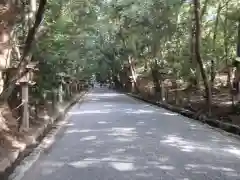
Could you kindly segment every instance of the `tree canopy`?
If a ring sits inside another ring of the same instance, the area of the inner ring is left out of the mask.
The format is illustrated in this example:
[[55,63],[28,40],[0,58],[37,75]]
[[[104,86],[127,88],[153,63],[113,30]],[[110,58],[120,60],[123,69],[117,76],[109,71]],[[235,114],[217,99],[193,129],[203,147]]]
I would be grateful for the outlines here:
[[[83,79],[89,79],[93,74],[98,73],[104,80],[111,76],[119,77],[125,66],[130,66],[131,78],[136,82],[136,77],[140,74],[151,76],[153,72],[162,73],[176,80],[180,80],[186,83],[194,84],[199,87],[203,85],[206,90],[206,96],[208,100],[211,94],[210,90],[214,85],[216,76],[221,70],[234,64],[237,55],[236,52],[237,43],[240,42],[238,34],[240,14],[239,13],[239,2],[236,0],[195,0],[191,1],[173,0],[110,0],[106,1],[94,0],[49,0],[47,1],[39,1],[39,6],[44,6],[41,12],[35,8],[39,15],[32,19],[32,23],[38,20],[39,26],[33,31],[35,39],[32,43],[29,43],[27,38],[35,26],[31,25],[26,26],[22,15],[16,27],[19,29],[16,36],[20,43],[26,43],[25,50],[20,49],[20,61],[27,62],[28,49],[33,55],[33,59],[37,60],[40,64],[41,77],[38,83],[41,88],[54,88],[58,72],[63,72],[72,77]],[[21,4],[17,6],[28,8],[31,4]],[[153,77],[158,85],[159,75]],[[229,70],[229,80],[232,72]]]

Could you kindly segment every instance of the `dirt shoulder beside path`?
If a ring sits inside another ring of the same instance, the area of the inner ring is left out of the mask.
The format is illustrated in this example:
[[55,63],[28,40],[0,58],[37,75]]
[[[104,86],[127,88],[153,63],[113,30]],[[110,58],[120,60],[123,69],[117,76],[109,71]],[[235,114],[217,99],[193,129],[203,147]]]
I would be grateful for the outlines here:
[[[21,162],[24,158],[28,156],[42,141],[47,134],[52,130],[58,122],[62,120],[64,116],[71,106],[73,105],[81,99],[83,98],[86,93],[86,91],[84,91],[76,95],[70,100],[61,104],[59,110],[53,113],[53,114],[50,118],[50,120],[46,121],[32,127],[31,128],[26,135],[25,134],[24,140],[13,142],[17,145],[15,149],[8,150],[10,149],[5,150],[5,153],[0,153],[0,179],[3,180],[7,179],[8,177]],[[4,148],[3,151],[4,152]]]

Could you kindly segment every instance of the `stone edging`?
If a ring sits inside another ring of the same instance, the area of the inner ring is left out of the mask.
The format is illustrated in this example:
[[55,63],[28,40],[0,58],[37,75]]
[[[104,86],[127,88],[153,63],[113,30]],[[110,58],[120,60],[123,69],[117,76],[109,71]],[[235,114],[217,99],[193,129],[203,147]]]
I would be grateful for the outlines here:
[[[239,139],[240,131],[240,127],[236,125],[230,123],[222,122],[216,119],[210,119],[203,115],[196,118],[196,114],[192,111],[179,107],[174,106],[166,103],[166,104],[154,102],[155,101],[148,100],[138,95],[137,95],[130,93],[125,93],[129,96],[142,101],[152,104],[177,113],[195,120],[197,120],[214,128],[218,128],[227,132],[228,133],[233,133],[230,135],[233,135],[234,137]],[[236,134],[238,136],[235,136]]]
[[82,97],[86,94],[86,90],[85,92],[80,93],[80,95],[76,97],[69,102],[64,106],[63,111],[56,113],[56,115],[52,117],[52,119],[48,124],[41,127],[39,132],[36,138],[37,139],[39,143],[35,145],[31,145],[27,147],[21,152],[19,152],[15,159],[12,162],[10,166],[6,168],[4,172],[0,172],[0,179],[3,180],[21,180],[24,174],[36,161],[39,157],[43,150],[52,145],[51,140],[57,133],[60,129],[64,123],[63,121],[65,114],[76,102],[80,101]]

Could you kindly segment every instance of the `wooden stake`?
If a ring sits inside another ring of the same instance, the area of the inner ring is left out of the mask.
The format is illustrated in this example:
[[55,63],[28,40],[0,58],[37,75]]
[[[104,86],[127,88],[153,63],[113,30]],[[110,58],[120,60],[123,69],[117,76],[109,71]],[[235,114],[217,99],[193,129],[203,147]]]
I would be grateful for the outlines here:
[[22,111],[23,109],[22,116],[22,124],[21,129],[28,130],[29,128],[29,112],[28,103],[29,99],[28,90],[29,92],[28,84],[29,83],[25,82],[21,84],[22,96],[22,100],[23,106]]

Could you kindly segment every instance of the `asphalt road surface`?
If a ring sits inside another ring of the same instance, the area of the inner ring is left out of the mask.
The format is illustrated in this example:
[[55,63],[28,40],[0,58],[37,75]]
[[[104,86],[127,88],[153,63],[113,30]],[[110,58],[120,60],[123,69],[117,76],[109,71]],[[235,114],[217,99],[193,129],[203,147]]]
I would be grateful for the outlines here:
[[125,95],[114,92],[104,88],[96,88],[87,95],[83,103],[75,105],[68,113],[69,119],[67,128],[58,135],[54,144],[48,151],[41,155],[39,159],[25,174],[23,180],[147,180],[219,180],[235,180],[240,179],[240,141],[210,128],[195,121],[171,112],[133,99]]

